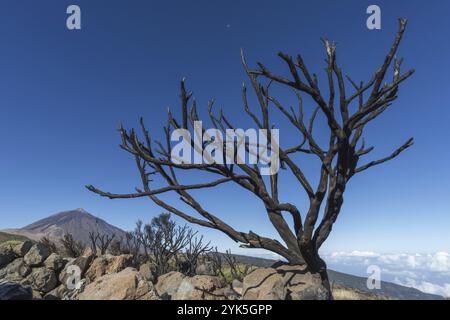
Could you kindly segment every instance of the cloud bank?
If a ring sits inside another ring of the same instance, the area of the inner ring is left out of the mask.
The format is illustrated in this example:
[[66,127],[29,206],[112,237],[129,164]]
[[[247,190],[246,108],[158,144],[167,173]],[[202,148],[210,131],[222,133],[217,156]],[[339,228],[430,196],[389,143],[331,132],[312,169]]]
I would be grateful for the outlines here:
[[369,265],[375,265],[379,266],[382,272],[382,280],[396,283],[404,286],[413,287],[424,292],[450,297],[450,252],[422,253],[413,253],[383,254],[370,251],[353,251],[351,252],[340,252],[322,253],[323,258],[331,269],[363,276],[367,276],[366,270]]

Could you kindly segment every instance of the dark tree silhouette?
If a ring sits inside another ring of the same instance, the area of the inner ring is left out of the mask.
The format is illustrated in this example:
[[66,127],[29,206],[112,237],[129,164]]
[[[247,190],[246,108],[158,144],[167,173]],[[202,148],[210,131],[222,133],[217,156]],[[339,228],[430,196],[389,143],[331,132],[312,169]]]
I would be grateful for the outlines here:
[[122,251],[123,253],[130,254],[136,257],[138,257],[141,249],[141,244],[139,240],[136,236],[134,232],[127,232],[125,235],[125,240],[123,244],[122,245]]
[[[226,283],[227,281],[231,283],[234,279],[238,280],[242,282],[245,276],[254,270],[250,264],[239,262],[237,257],[231,253],[231,250],[228,250],[224,253],[219,252],[216,248],[207,253],[207,258],[212,264],[212,268],[215,274],[218,276]],[[226,276],[228,272],[229,276]]]
[[58,249],[55,243],[47,237],[45,236],[44,236],[38,241],[42,244],[46,247],[47,247],[48,250],[53,253],[58,253]]
[[[393,159],[414,143],[412,137],[391,154],[381,159],[360,164],[361,158],[373,151],[374,147],[366,147],[362,137],[365,126],[387,110],[397,98],[399,85],[413,74],[414,69],[402,74],[400,68],[403,60],[395,58],[407,24],[406,19],[400,19],[398,32],[387,56],[368,82],[357,83],[343,73],[338,64],[336,56],[336,43],[323,40],[326,51],[326,86],[329,95],[325,97],[319,86],[318,77],[310,72],[300,55],[295,58],[280,52],[279,57],[285,62],[290,73],[288,77],[276,74],[259,62],[257,68],[251,70],[242,54],[243,65],[259,104],[259,112],[251,111],[245,85],[242,90],[244,110],[259,129],[272,129],[272,106],[281,113],[299,134],[299,145],[279,148],[279,159],[283,170],[267,179],[262,177],[257,167],[245,164],[200,164],[174,163],[171,158],[170,134],[175,129],[193,130],[194,122],[199,120],[196,103],[191,92],[186,91],[183,80],[181,84],[181,118],[177,121],[169,109],[164,143],[152,141],[142,119],[140,123],[143,139],[139,138],[136,130],[120,128],[122,143],[120,147],[134,157],[144,187],[131,194],[115,194],[102,191],[90,185],[88,189],[100,195],[113,199],[126,199],[147,197],[166,210],[192,223],[222,231],[244,247],[267,249],[284,257],[292,264],[306,264],[310,271],[321,275],[324,285],[329,286],[325,263],[318,254],[319,249],[329,235],[341,209],[347,184],[354,175]],[[251,231],[245,232],[238,231],[208,210],[194,198],[191,191],[196,189],[212,188],[231,181],[262,201],[267,215],[283,242],[262,236]],[[290,172],[296,179],[309,200],[309,209],[302,215],[299,208],[294,204],[280,200],[278,181],[281,172]],[[315,157],[320,163],[319,181],[315,187],[306,177],[298,161],[298,155]],[[298,110],[287,108],[269,92],[273,83],[292,89],[298,102]],[[220,177],[209,182],[190,184],[181,183],[177,174],[181,171],[198,171]],[[321,145],[313,133],[313,127],[319,113],[325,117],[328,128],[327,145]],[[176,192],[182,201],[198,213],[201,218],[196,217],[184,210],[175,207],[157,195],[169,192]],[[213,113],[213,101],[208,106],[210,120],[215,127],[222,130],[235,128],[222,111],[218,114]],[[304,122],[303,97],[308,97],[315,105],[308,123]],[[154,187],[153,177],[159,176],[167,185],[160,187]],[[293,223],[292,229],[282,213],[291,215]],[[392,65],[392,75],[388,71]],[[191,141],[193,149],[196,142]]]
[[96,254],[98,250],[101,255],[104,255],[110,246],[115,237],[115,234],[110,235],[106,234],[102,234],[97,230],[98,231],[93,231],[89,232],[89,237],[91,244],[91,250]]
[[70,233],[66,233],[60,240],[61,243],[64,249],[66,255],[70,257],[76,258],[80,256],[85,252],[86,246],[80,241],[76,241]]
[[210,242],[206,243],[203,242],[203,236],[198,236],[197,237],[195,233],[191,233],[187,244],[182,256],[184,257],[184,261],[183,265],[186,267],[181,271],[188,276],[193,276],[196,274],[198,265],[200,261],[205,259],[200,258],[206,258],[206,254],[212,250],[212,247],[210,246]]
[[170,214],[165,213],[153,218],[149,224],[143,224],[142,221],[138,221],[133,235],[139,243],[144,252],[145,260],[151,262],[155,267],[155,272],[158,276],[170,271],[170,263],[177,259],[177,257],[189,244],[195,236],[195,232],[187,226],[177,226],[175,222],[170,219]]

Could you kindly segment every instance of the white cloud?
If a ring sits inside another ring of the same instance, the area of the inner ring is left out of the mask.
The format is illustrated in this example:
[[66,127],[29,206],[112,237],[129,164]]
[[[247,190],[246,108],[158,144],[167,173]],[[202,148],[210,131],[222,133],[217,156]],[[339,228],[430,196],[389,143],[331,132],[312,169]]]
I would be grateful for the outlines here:
[[425,281],[418,281],[414,279],[408,278],[403,282],[400,279],[396,278],[395,283],[403,286],[412,287],[424,292],[432,294],[435,294],[443,296],[450,297],[450,283],[446,283],[441,286],[442,285],[440,285]]
[[416,288],[424,292],[448,296],[450,296],[450,253],[446,252],[441,252],[424,254],[416,253],[396,253],[384,254],[368,251],[358,251],[346,252],[340,251],[326,254],[322,254],[325,261],[331,266],[340,271],[346,271],[351,272],[356,270],[361,274],[365,274],[367,266],[372,265],[378,265],[381,269],[384,280]]
[[450,272],[450,254],[446,252],[439,252],[432,256],[431,260],[429,264],[430,269],[434,271],[445,272]]
[[331,256],[334,257],[376,257],[380,256],[377,253],[369,251],[354,251],[350,252],[335,252],[331,253]]
[[450,273],[450,254],[446,252],[439,252],[432,254],[421,254],[417,253],[413,254],[402,253],[398,254],[381,254],[369,251],[360,251],[344,252],[334,252],[326,254],[323,254],[324,258],[329,261],[341,262],[348,260],[355,261],[359,260],[365,264],[374,264],[378,263],[384,265],[395,266],[400,268],[417,269],[424,269],[444,273]]

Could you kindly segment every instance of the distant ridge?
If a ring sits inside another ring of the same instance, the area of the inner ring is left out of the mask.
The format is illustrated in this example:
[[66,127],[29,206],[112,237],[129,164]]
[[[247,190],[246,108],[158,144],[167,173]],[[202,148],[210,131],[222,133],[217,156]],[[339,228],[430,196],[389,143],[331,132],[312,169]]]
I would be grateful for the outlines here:
[[117,238],[125,237],[125,231],[108,223],[102,219],[95,216],[83,209],[79,208],[72,210],[66,211],[54,214],[50,216],[37,221],[22,228],[5,230],[3,231],[13,234],[22,235],[34,240],[38,240],[45,236],[51,239],[60,239],[64,234],[69,233],[78,241],[89,243],[89,232],[97,231],[101,234],[105,234],[110,235],[115,234]]

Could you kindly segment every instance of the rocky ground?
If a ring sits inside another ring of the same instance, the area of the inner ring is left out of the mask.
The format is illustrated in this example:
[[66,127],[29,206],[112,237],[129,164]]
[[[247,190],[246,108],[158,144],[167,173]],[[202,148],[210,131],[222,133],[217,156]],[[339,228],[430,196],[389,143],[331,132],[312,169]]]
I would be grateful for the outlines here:
[[[212,274],[207,265],[198,265],[197,275],[190,277],[176,271],[170,272],[155,278],[154,268],[148,262],[136,267],[132,255],[103,255],[97,256],[89,250],[83,255],[77,258],[65,258],[51,252],[41,243],[34,244],[30,241],[0,244],[0,300],[16,299],[89,300],[159,300],[163,299],[184,300],[217,300],[292,299],[296,300],[307,299],[326,299],[326,293],[318,277],[309,273],[301,267],[282,265],[270,268],[257,268],[245,277],[242,282],[235,279],[225,284],[219,277]],[[363,293],[349,294],[348,289],[340,286],[336,292],[341,297],[364,299]]]

